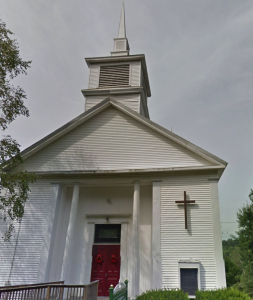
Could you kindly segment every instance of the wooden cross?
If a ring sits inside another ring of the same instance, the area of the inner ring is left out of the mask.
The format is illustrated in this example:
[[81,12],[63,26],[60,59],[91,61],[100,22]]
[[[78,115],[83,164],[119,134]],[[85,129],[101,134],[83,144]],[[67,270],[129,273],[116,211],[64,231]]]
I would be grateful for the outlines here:
[[187,229],[187,204],[191,203],[195,203],[195,200],[187,200],[186,197],[186,191],[184,191],[184,200],[182,201],[175,201],[175,203],[180,204],[184,204],[185,221],[185,229]]

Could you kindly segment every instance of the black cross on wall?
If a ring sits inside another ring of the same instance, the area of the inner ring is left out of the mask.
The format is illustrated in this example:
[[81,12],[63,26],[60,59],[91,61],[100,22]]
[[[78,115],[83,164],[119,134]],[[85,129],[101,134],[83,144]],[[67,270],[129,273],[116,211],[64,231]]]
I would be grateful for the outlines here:
[[175,201],[175,203],[180,204],[184,204],[184,208],[185,220],[185,229],[187,229],[187,204],[194,203],[195,203],[195,200],[187,200],[186,197],[186,191],[184,191],[184,200],[182,201]]

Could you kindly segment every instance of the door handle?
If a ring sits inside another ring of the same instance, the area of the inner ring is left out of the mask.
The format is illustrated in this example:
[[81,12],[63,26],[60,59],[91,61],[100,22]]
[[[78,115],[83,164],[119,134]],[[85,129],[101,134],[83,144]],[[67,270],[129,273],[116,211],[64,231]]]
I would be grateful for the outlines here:
[[105,275],[105,279],[107,276],[107,272]]

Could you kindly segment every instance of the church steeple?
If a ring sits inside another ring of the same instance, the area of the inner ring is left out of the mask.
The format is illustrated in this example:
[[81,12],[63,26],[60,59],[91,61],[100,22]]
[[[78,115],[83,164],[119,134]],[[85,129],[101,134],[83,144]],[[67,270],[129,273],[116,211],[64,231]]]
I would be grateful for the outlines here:
[[143,116],[149,119],[147,98],[151,96],[151,94],[145,57],[145,54],[133,55],[129,55],[129,44],[126,36],[125,15],[124,3],[123,2],[118,33],[118,37],[114,39],[114,49],[111,53],[111,56],[86,58],[86,62],[90,70],[88,89],[83,89],[82,92],[86,100],[85,103],[85,112],[108,97],[111,97],[115,100]]
[[125,15],[125,13],[124,3],[123,1],[122,6],[120,21],[118,35],[118,37],[114,39],[114,49],[111,53],[112,56],[125,56],[129,55],[129,50],[130,50],[128,42],[128,40],[126,37]]
[[118,37],[119,38],[126,38],[126,33],[125,18],[125,14],[124,3],[123,1],[122,6],[121,15],[119,28]]

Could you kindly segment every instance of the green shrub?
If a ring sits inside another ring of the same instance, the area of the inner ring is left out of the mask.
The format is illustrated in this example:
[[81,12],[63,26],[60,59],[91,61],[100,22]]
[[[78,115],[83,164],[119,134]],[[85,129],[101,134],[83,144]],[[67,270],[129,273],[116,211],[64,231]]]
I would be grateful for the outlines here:
[[188,296],[181,290],[171,290],[163,289],[165,290],[160,289],[158,290],[153,290],[147,291],[144,293],[138,296],[137,296],[136,300],[159,300],[167,299],[170,300],[189,300]]
[[228,288],[228,289],[225,288],[223,289],[216,290],[212,291],[197,291],[196,294],[196,300],[251,300],[251,298],[247,295],[237,290],[232,288]]

